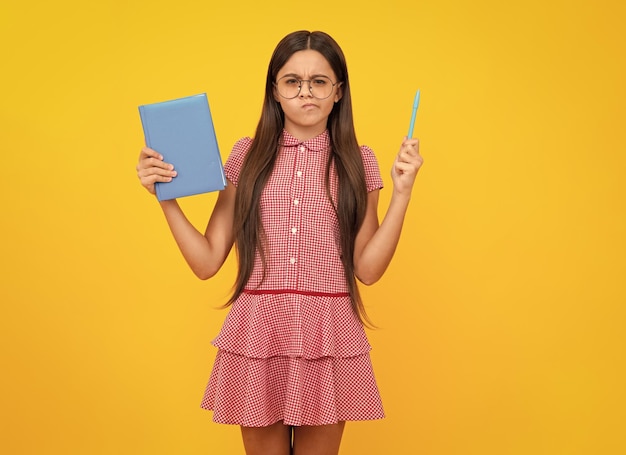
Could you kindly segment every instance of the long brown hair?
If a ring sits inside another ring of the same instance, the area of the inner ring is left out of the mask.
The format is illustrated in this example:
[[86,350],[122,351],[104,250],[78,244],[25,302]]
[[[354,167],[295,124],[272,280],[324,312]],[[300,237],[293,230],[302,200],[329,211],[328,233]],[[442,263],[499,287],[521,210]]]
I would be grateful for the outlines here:
[[365,216],[367,201],[367,193],[363,163],[354,127],[350,90],[346,61],[341,48],[328,34],[321,32],[297,31],[288,35],[281,40],[274,51],[269,64],[266,81],[265,96],[261,116],[254,138],[240,172],[235,204],[234,231],[239,267],[233,295],[227,304],[233,303],[244,290],[252,272],[256,251],[259,250],[265,268],[265,250],[260,209],[260,197],[274,166],[284,125],[284,114],[279,104],[274,98],[273,92],[277,74],[295,52],[310,49],[320,52],[329,63],[341,85],[342,95],[331,111],[327,124],[331,146],[331,153],[326,167],[325,186],[330,201],[330,174],[333,164],[339,183],[335,210],[339,220],[341,256],[353,308],[362,321],[370,323],[364,309],[355,278],[353,258],[356,236]]

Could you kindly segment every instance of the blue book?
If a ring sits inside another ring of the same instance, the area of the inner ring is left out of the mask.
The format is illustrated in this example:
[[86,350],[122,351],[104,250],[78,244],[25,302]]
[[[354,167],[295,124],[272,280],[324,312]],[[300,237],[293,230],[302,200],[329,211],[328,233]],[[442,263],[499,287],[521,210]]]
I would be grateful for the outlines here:
[[138,106],[145,138],[146,145],[163,155],[164,161],[172,164],[178,175],[169,182],[157,182],[155,186],[156,194],[159,201],[222,190],[226,187],[226,179],[216,137],[214,126],[206,94],[200,94],[179,99]]

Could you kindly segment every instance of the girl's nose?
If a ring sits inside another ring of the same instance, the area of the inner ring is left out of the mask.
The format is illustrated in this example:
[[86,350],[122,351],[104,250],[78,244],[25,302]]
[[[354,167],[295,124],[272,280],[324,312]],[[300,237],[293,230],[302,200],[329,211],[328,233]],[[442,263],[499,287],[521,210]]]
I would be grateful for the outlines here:
[[311,82],[307,80],[303,80],[301,83],[300,91],[299,96],[302,97],[312,97],[311,88]]

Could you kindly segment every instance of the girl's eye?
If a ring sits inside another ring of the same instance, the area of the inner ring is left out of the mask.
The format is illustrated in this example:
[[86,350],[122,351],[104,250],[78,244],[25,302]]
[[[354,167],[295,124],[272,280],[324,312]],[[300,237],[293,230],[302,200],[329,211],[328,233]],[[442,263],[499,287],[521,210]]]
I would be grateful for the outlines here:
[[329,82],[325,79],[314,79],[313,82],[314,85],[317,86],[323,86],[327,84]]
[[297,79],[293,78],[289,78],[285,80],[285,83],[288,85],[298,85],[299,83],[299,81]]

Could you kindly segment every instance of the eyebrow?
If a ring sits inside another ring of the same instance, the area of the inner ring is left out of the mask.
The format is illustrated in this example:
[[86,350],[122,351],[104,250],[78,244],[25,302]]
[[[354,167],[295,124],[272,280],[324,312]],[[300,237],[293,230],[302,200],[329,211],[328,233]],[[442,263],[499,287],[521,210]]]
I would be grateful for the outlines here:
[[[302,76],[296,73],[287,73],[280,77],[285,77],[287,76],[294,77],[298,79],[302,80]],[[327,75],[322,73],[316,73],[309,76],[312,78],[323,76],[329,79],[331,79],[330,76]]]

